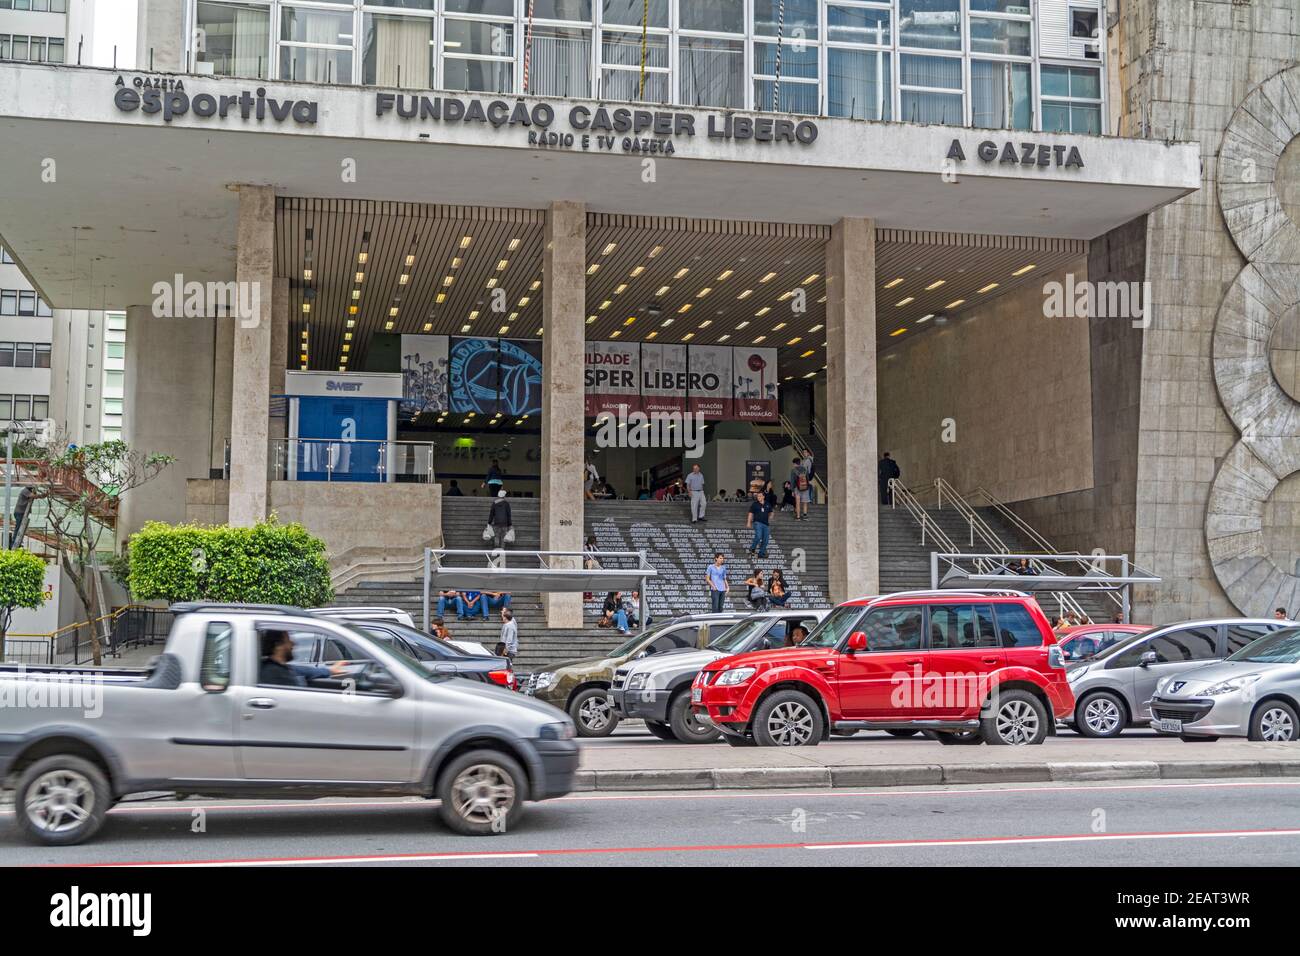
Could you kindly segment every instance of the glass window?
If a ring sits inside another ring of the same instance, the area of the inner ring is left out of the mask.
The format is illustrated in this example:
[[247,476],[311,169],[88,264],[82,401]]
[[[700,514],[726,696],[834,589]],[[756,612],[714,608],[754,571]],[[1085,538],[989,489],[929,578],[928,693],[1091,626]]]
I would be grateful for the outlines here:
[[363,84],[396,87],[432,88],[435,84],[434,65],[434,49],[436,22],[435,18],[402,17],[365,14],[364,22]]
[[233,630],[230,624],[223,622],[212,622],[206,627],[200,672],[200,684],[203,690],[211,692],[222,692],[226,690],[231,680],[231,673]]
[[818,73],[819,46],[783,42],[780,46],[780,97],[776,96],[777,43],[754,42],[755,109],[811,114],[820,113],[819,87],[816,81]]
[[1044,641],[1039,626],[1029,611],[1020,604],[995,604],[999,641],[1002,647],[1018,647],[1041,646]]
[[1227,626],[1227,654],[1233,654],[1270,633],[1275,629],[1267,625],[1236,624]]
[[13,367],[15,362],[15,344],[12,342],[0,342],[0,367]]
[[268,71],[270,24],[270,8],[243,4],[199,2],[196,7],[196,62],[209,64],[216,75],[238,77],[265,77]]
[[39,368],[51,368],[51,346],[47,344],[37,344],[35,347],[35,362],[34,367]]
[[901,46],[931,49],[958,51],[962,50],[960,0],[898,0],[899,20],[899,42]]
[[12,417],[16,421],[27,421],[31,419],[31,395],[14,395]]
[[17,290],[0,290],[0,315],[16,315],[18,302],[17,294]]
[[828,112],[831,116],[863,119],[888,120],[892,115],[891,54],[882,51],[854,50],[831,47],[827,51]]
[[14,260],[8,250],[0,246],[0,262],[7,264],[13,264]]
[[48,304],[41,298],[37,296],[36,305],[36,315],[44,317],[50,317],[53,313]]
[[12,409],[12,396],[7,394],[0,394],[0,421],[7,422],[13,420]]
[[515,0],[446,0],[445,9],[446,13],[462,13],[479,15],[502,16],[513,17],[515,12]]
[[969,0],[969,7],[972,13],[989,12],[1011,14],[1017,14],[1026,16],[1030,15],[1030,0]]
[[32,418],[36,421],[43,421],[49,417],[49,399],[48,395],[34,395],[32,399]]
[[744,91],[745,73],[743,41],[681,36],[679,40],[680,101],[686,105],[703,107],[742,108],[744,104]]
[[605,30],[602,34],[602,89],[600,95],[607,99],[626,101],[667,102],[670,96],[669,75],[669,41],[666,35],[649,33],[646,37],[646,68],[644,76],[645,89],[642,96],[641,51],[642,36],[639,32]]
[[49,38],[47,45],[46,56],[46,61],[52,63],[65,63],[65,41],[60,38]]
[[338,12],[308,8],[281,7],[280,79],[320,83],[352,83],[352,68],[353,21],[351,12]]
[[885,652],[920,649],[922,641],[922,608],[918,606],[907,606],[875,609],[867,613],[859,629],[866,632],[869,652]]
[[590,68],[591,31],[586,29],[537,25],[532,28],[528,93],[540,96],[575,97],[583,98],[591,96]]
[[504,93],[512,92],[514,87],[514,24],[504,23],[447,19],[444,24],[444,86],[450,90]]
[[994,19],[974,17],[970,24],[970,50],[976,53],[987,53],[1000,55],[1029,57],[1032,53],[1031,36],[1031,24],[1029,20]]
[[842,7],[832,5],[827,7],[827,40],[879,46],[888,46],[891,42],[891,11],[878,9]]
[[1180,630],[1146,640],[1137,642],[1109,658],[1109,667],[1125,667],[1138,666],[1144,653],[1152,650],[1157,654],[1157,663],[1165,663],[1196,660],[1211,660],[1217,657],[1217,626],[1207,626]]
[[1094,40],[1099,38],[1098,12],[1096,8],[1072,8],[1070,10],[1070,36],[1074,39]]
[[[645,0],[603,0],[602,5],[603,23],[627,26],[641,26],[646,12]],[[647,27],[669,28],[669,0],[649,0]]]
[[744,0],[710,0],[703,2],[690,1],[681,3],[679,9],[679,25],[681,29],[740,34],[744,32]]
[[992,607],[988,605],[961,604],[957,605],[931,605],[930,610],[930,648],[935,649],[958,649],[999,646],[994,626]]
[[816,41],[819,37],[817,0],[784,0],[783,20],[781,20],[781,0],[754,0],[754,34],[760,36],[781,36],[786,40],[805,40]]
[[126,327],[126,316],[122,313],[107,313],[106,328],[110,331],[125,331]]
[[1248,644],[1230,659],[1253,663],[1268,663],[1291,664],[1300,663],[1300,629],[1292,627],[1277,631],[1267,638]]
[[669,650],[681,648],[693,648],[697,646],[698,636],[698,625],[669,631],[655,639],[646,649],[645,654],[651,654],[662,653]]
[[[903,54],[900,59],[901,121],[928,124],[962,125],[964,121],[963,108],[961,59]],[[947,93],[939,90],[953,90],[959,92]],[[926,89],[909,89],[909,87],[921,87]]]
[[108,342],[106,345],[106,356],[111,359],[124,359],[125,355],[125,343],[121,342]]
[[18,315],[32,316],[36,314],[36,294],[32,291],[26,291],[20,290],[18,294]]
[[[546,20],[557,20],[588,23],[593,22],[593,0],[534,0],[532,10],[533,19]],[[525,4],[524,11],[526,16],[529,7]]]
[[110,389],[121,390],[124,385],[124,371],[117,371],[109,370],[104,373],[105,388]]
[[1093,68],[1043,65],[1040,69],[1042,108],[1042,128],[1047,131],[1085,133],[1101,133],[1101,99],[1100,70]]
[[833,610],[814,631],[804,643],[804,646],[829,648],[834,647],[843,641],[854,629],[862,614],[861,606],[844,605]]
[[30,343],[18,343],[16,349],[16,356],[15,367],[22,368],[31,368],[35,366],[34,357],[34,345]]
[[1030,86],[1031,67],[1030,63],[1019,63],[971,60],[972,125],[978,127],[1025,130],[1032,129],[1032,98]]

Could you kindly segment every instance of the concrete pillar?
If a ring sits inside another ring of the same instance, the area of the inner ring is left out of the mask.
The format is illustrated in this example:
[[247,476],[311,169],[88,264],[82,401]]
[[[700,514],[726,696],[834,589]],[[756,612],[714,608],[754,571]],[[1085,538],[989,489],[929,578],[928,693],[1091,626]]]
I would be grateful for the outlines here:
[[136,53],[137,69],[143,71],[168,72],[189,72],[186,62],[184,27],[185,5],[172,0],[137,0],[137,46]]
[[236,276],[240,289],[256,289],[257,315],[235,318],[231,402],[230,525],[249,526],[267,516],[269,409],[273,300],[273,263],[275,195],[271,186],[240,186]]
[[828,442],[828,546],[830,599],[836,602],[879,592],[878,503],[876,476],[877,440],[877,394],[875,296],[875,222],[865,219],[842,219],[834,225],[826,250],[827,304],[827,375],[825,420]]
[[[274,400],[277,396],[281,400],[272,407],[274,416],[269,423],[269,434],[271,439],[283,439],[287,437],[287,403],[284,399],[285,389],[285,375],[287,368],[291,322],[289,314],[289,278],[277,275],[273,280],[269,397]],[[280,454],[285,454],[282,448]]]
[[208,478],[211,466],[212,404],[214,325],[231,321],[154,315],[151,305],[127,309],[128,330],[124,388],[124,438],[134,451],[171,455],[177,459],[144,487],[124,496],[118,524],[119,543],[150,519],[180,524],[186,520],[186,481],[191,478]]
[[231,423],[234,338],[237,320],[231,319],[222,319],[215,322],[214,330],[212,401],[211,458],[213,469],[220,469],[224,466],[227,442],[231,439]]
[[[556,202],[548,210],[545,234],[542,337],[543,395],[540,485],[542,550],[581,551],[583,535],[584,394],[586,211],[582,203]],[[581,593],[543,594],[542,600],[549,628],[577,628],[582,626]]]

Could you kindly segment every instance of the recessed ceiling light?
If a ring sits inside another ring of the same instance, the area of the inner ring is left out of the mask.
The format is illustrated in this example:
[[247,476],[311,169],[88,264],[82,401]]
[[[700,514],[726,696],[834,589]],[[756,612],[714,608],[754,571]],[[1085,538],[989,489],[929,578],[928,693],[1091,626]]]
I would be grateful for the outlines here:
[[530,301],[530,297],[524,296],[526,297],[521,298],[518,304],[518,308],[526,308]]
[[993,282],[984,286],[977,291],[980,293],[985,293],[1000,286],[998,282]]
[[655,258],[661,253],[663,249],[663,245],[657,245],[648,254],[650,258]]
[[508,267],[509,263],[509,259],[500,259],[495,270],[500,271],[505,271]]
[[711,293],[712,289],[711,287],[706,287],[697,292],[697,298],[702,298],[707,296]]
[[358,313],[358,306],[354,305],[350,305],[348,309],[349,313],[350,314],[354,315]]
[[702,329],[706,328],[712,324],[712,319],[703,320],[698,328]]
[[692,307],[692,303],[686,303],[677,310],[679,314],[683,314],[689,311]]
[[344,343],[342,346],[342,351],[345,353],[350,350],[350,344]]
[[807,379],[808,378],[812,378],[816,376],[817,372],[813,370],[813,372],[806,373],[803,377]]
[[940,287],[946,283],[946,280],[939,279],[933,282],[925,287],[926,291],[931,291]]
[[387,321],[385,325],[385,330],[390,331],[393,329],[394,325],[393,321]]
[[443,285],[445,287],[449,287],[453,285],[455,280],[455,277],[451,275],[444,276]]
[[902,327],[890,333],[890,336],[893,337],[903,334],[907,331],[907,327]]
[[766,283],[776,277],[777,273],[775,272],[770,272],[760,279],[760,283]]
[[682,267],[674,274],[673,279],[680,279],[689,273],[690,270],[689,267]]
[[653,330],[647,335],[647,339],[652,339],[658,336],[658,330]]
[[495,288],[497,284],[497,280],[494,276],[487,281],[486,288],[491,289]]
[[311,308],[310,303],[304,302],[302,305],[302,313],[309,313]]
[[600,267],[598,263],[593,263],[586,271],[586,275],[590,276],[594,275],[598,272]]
[[389,311],[389,317],[396,317],[399,311],[398,307],[392,307]]
[[736,328],[737,331],[743,330],[749,323],[749,320],[745,320],[738,324]]
[[717,277],[716,281],[720,282],[724,281],[732,275],[734,270],[730,269],[727,269],[720,273]]
[[949,303],[944,307],[947,309],[953,309],[961,305],[966,301],[964,298],[961,298]]
[[586,319],[586,324],[591,324],[598,320],[596,315],[591,315]]
[[627,283],[621,283],[615,288],[614,293],[616,295],[622,294],[627,288]]
[[739,301],[747,298],[753,293],[753,289],[746,289],[736,297]]
[[413,266],[415,259],[415,254],[408,254],[405,258],[404,262],[407,267]]
[[810,349],[800,354],[800,358],[806,358],[812,356],[816,350]]
[[305,281],[311,281],[314,272],[310,269],[303,269],[303,277]]
[[891,289],[896,286],[900,284],[904,281],[904,277],[898,277],[888,283],[883,287],[886,289]]
[[662,296],[667,294],[670,290],[670,286],[665,285],[656,290],[656,296]]
[[541,285],[541,280],[534,280],[530,285],[530,291],[535,291],[539,289]]
[[672,317],[668,317],[661,323],[661,327],[667,327],[671,325],[675,321]]
[[360,296],[360,290],[353,289],[351,293],[351,297],[354,301],[359,300]]
[[608,309],[611,304],[611,300],[606,299],[602,302],[599,308],[601,311]]
[[459,257],[454,257],[451,264],[452,270],[457,269],[463,264],[463,260]]
[[473,237],[467,235],[462,238],[460,242],[460,248],[463,250],[468,249],[472,241]]
[[365,264],[368,260],[368,253],[364,251],[359,252],[357,260],[359,264]]
[[816,281],[820,277],[820,273],[814,273],[809,276],[803,281],[802,285],[808,285]]
[[621,335],[621,330],[615,330],[611,333],[611,337],[616,338]]
[[810,333],[814,333],[821,330],[824,326],[821,324],[816,324],[809,329]]
[[1013,272],[1012,276],[1020,276],[1036,268],[1036,264],[1029,264]]
[[347,328],[351,329],[355,326],[356,322],[354,319],[348,319],[347,322]]
[[645,270],[644,266],[639,265],[631,271],[631,277],[635,278],[640,276]]
[[436,303],[441,304],[445,302],[447,298],[447,293],[439,292],[436,297]]
[[765,341],[766,335],[758,335],[754,340],[754,344],[759,344]]
[[356,272],[355,275],[355,282],[360,283],[364,281],[364,272]]
[[476,319],[479,315],[479,310],[472,310],[469,314],[468,319],[472,321]]
[[801,341],[801,337],[795,337],[785,343],[788,346],[792,346],[797,344]]
[[625,327],[633,324],[636,320],[636,316],[630,316],[624,320],[623,324]]
[[761,317],[771,311],[771,307],[765,306],[756,313],[756,317]]
[[774,331],[779,331],[786,327],[787,323],[785,322],[780,322],[774,326]]
[[930,313],[922,317],[917,320],[917,324],[923,323],[929,320],[934,317],[934,313]]
[[461,328],[461,332],[466,332],[470,331],[471,326],[468,324],[464,324]]
[[683,336],[683,341],[688,341],[694,337],[695,333],[694,332],[690,332]]
[[617,247],[617,242],[610,242],[602,249],[602,255],[607,256],[614,252]]
[[513,238],[508,245],[508,251],[514,252],[519,246],[522,241],[518,238]]
[[914,301],[914,296],[908,296],[896,303],[896,307],[901,307],[906,305]]
[[730,334],[725,334],[719,337],[719,341],[727,341],[731,337]]

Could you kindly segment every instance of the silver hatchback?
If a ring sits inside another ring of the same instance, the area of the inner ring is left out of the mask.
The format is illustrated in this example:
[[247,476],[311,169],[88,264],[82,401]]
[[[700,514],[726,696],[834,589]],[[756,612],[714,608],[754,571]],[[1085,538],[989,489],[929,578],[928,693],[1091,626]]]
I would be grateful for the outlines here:
[[1089,661],[1068,667],[1067,679],[1077,701],[1071,725],[1085,737],[1114,737],[1131,725],[1148,723],[1151,719],[1149,703],[1160,680],[1200,665],[1217,662],[1281,628],[1293,626],[1292,622],[1269,619],[1232,618],[1177,623],[1156,627],[1114,644]]

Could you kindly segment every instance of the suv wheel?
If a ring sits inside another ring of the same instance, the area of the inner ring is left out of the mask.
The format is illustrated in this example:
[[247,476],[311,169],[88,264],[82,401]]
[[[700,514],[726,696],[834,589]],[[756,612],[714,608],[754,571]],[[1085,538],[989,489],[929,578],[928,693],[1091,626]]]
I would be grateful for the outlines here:
[[700,744],[715,742],[721,735],[719,731],[699,721],[692,711],[689,690],[683,690],[673,699],[669,709],[670,726],[673,734],[681,743]]
[[15,794],[15,813],[21,829],[29,837],[44,844],[64,846],[78,844],[92,837],[101,827],[111,803],[109,783],[101,770],[87,759],[70,755],[54,755],[34,762],[20,775]]
[[1128,720],[1127,709],[1122,699],[1117,695],[1108,691],[1101,691],[1087,696],[1077,704],[1075,715],[1075,726],[1079,733],[1089,738],[1109,738],[1117,736],[1124,730]]
[[813,746],[819,743],[823,734],[823,718],[818,704],[806,694],[793,690],[784,690],[772,694],[763,700],[757,708],[752,721],[753,736],[760,746]]
[[1284,742],[1295,741],[1300,731],[1300,726],[1295,709],[1281,700],[1270,700],[1257,707],[1250,721],[1248,736],[1250,740],[1276,742]]
[[646,728],[649,732],[660,740],[673,741],[677,739],[670,727],[666,724],[650,721],[645,721]]
[[981,717],[981,734],[987,743],[994,745],[1020,745],[1041,744],[1048,734],[1048,717],[1045,706],[1033,695],[1023,690],[1011,690],[994,696],[991,716]]
[[578,737],[596,738],[608,736],[618,724],[619,718],[613,709],[607,689],[599,688],[590,688],[575,695],[569,706],[569,713],[575,723]]
[[441,817],[448,827],[462,834],[477,835],[503,834],[512,830],[522,812],[527,786],[527,777],[518,762],[500,751],[481,749],[465,753],[452,760],[442,771],[437,789]]

